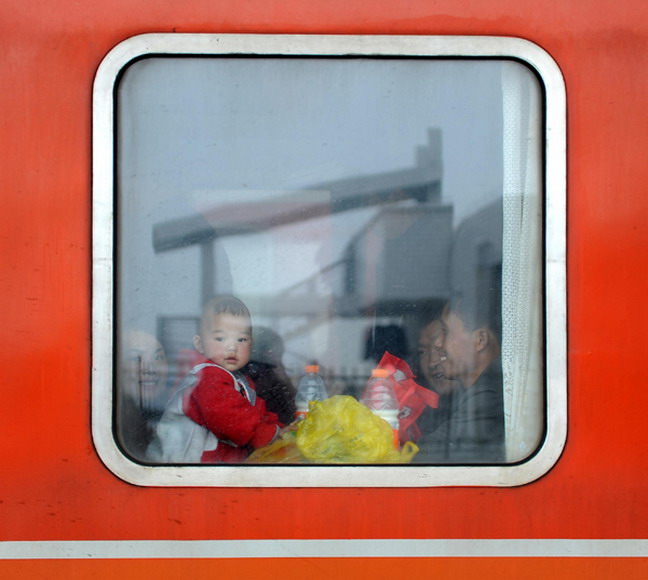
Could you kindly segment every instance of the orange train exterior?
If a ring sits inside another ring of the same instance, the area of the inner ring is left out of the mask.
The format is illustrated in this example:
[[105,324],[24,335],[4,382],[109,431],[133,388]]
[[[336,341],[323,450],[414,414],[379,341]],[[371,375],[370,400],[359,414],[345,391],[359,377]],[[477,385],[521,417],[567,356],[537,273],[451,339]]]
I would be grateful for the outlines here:
[[[101,578],[252,577],[357,578],[400,577],[527,578],[645,578],[648,569],[648,493],[648,395],[646,370],[648,165],[645,152],[648,147],[648,5],[635,0],[613,2],[504,0],[325,1],[283,0],[152,2],[137,0],[98,0],[88,3],[5,0],[0,8],[2,147],[0,234],[1,381],[0,574],[6,578]],[[519,487],[360,488],[272,488],[134,487],[107,470],[95,450],[91,433],[91,286],[92,86],[97,67],[113,46],[130,37],[149,32],[506,36],[531,40],[549,53],[561,69],[567,92],[567,177],[568,438],[561,458],[543,478]]]

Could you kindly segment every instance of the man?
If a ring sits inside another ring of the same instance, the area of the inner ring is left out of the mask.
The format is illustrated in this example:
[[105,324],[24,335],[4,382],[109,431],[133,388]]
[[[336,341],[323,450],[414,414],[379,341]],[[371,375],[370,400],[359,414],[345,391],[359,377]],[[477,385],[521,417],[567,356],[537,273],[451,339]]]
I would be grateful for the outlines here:
[[441,363],[445,355],[443,350],[436,345],[443,334],[443,328],[441,320],[442,309],[438,309],[423,316],[421,322],[422,326],[419,333],[415,370],[419,383],[439,395],[436,408],[427,407],[417,421],[419,428],[423,433],[430,433],[434,431],[449,418],[452,407],[452,394],[459,385],[458,381],[446,378]]
[[441,363],[444,356],[443,349],[437,346],[444,333],[444,329],[442,324],[440,314],[424,325],[419,334],[417,356],[417,373],[424,381],[426,386],[436,392],[441,396],[450,394],[454,390],[458,384],[457,382],[449,379],[445,376]]
[[429,463],[471,464],[476,463],[500,463],[504,461],[504,417],[503,412],[499,333],[495,324],[490,321],[487,296],[473,305],[463,300],[451,302],[445,307],[440,320],[441,332],[436,337],[434,345],[442,354],[438,367],[445,378],[457,382],[458,386],[454,391],[447,419],[433,430],[426,433],[419,443],[421,451],[414,461]]

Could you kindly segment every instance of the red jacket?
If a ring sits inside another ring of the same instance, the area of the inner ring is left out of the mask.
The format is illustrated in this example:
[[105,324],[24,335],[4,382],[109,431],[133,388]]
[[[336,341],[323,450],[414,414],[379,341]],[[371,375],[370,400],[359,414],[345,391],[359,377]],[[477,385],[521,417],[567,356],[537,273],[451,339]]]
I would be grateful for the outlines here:
[[169,403],[157,427],[155,440],[149,448],[150,460],[166,463],[229,463],[242,462],[252,449],[262,447],[272,442],[282,425],[276,414],[267,410],[264,400],[257,396],[252,383],[233,374],[210,361],[206,360],[201,364],[194,367]]
[[[198,384],[186,393],[183,399],[183,407],[185,414],[195,422],[211,431],[220,441],[233,443],[239,448],[251,447],[255,449],[266,446],[274,439],[281,425],[277,415],[267,410],[264,400],[256,396],[254,385],[251,380],[247,379],[251,392],[246,390],[240,382],[233,384],[232,375],[219,366],[207,366],[198,373]],[[204,451],[202,462],[227,461],[231,452],[225,448],[226,455],[222,457],[217,448],[214,452]],[[235,449],[231,455],[245,458],[248,454],[245,449]]]

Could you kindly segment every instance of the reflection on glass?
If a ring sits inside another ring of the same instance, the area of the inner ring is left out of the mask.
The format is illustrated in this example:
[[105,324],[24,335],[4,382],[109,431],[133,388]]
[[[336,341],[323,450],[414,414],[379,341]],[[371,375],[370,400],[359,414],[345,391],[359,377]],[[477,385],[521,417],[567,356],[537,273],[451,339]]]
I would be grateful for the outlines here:
[[[359,396],[373,369],[386,351],[412,366],[419,386],[439,394],[436,407],[426,403],[418,421],[419,461],[434,463],[499,463],[524,459],[538,446],[542,432],[541,271],[540,92],[535,77],[521,64],[496,60],[233,58],[155,58],[141,59],[127,69],[119,85],[117,115],[118,328],[143,328],[160,340],[168,354],[172,389],[177,388],[197,360],[192,344],[203,304],[219,293],[240,297],[251,310],[254,339],[250,365],[245,371],[263,397],[285,423],[294,412],[292,398],[304,365],[318,364],[329,395]],[[128,392],[128,380],[123,375],[116,386],[121,397]],[[129,452],[125,426],[118,435]],[[462,432],[460,422],[473,426]]]
[[154,435],[155,427],[163,411],[169,396],[168,383],[168,362],[165,350],[158,340],[149,333],[138,330],[130,330],[125,332],[121,338],[119,353],[120,364],[120,390],[117,398],[117,436],[128,453],[139,459],[145,458],[148,447]]

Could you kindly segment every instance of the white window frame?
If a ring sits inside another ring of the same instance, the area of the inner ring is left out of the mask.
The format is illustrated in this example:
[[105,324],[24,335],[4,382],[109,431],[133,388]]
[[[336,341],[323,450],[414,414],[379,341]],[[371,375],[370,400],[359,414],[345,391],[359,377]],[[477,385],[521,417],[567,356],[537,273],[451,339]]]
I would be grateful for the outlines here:
[[[93,94],[93,181],[92,430],[94,443],[101,459],[115,475],[130,483],[146,486],[280,487],[424,487],[447,486],[517,486],[536,480],[551,469],[562,453],[567,435],[566,328],[566,101],[564,81],[556,63],[543,49],[526,40],[508,37],[446,36],[358,36],[175,34],[146,34],[130,38],[117,45],[103,60],[96,75]],[[490,466],[420,465],[392,466],[285,466],[278,465],[196,466],[147,466],[136,463],[123,454],[115,442],[113,430],[114,324],[114,127],[115,87],[121,73],[130,63],[143,56],[158,55],[230,55],[452,57],[514,58],[524,63],[536,72],[544,87],[545,99],[544,232],[546,419],[546,436],[540,448],[531,458],[519,464]]]

